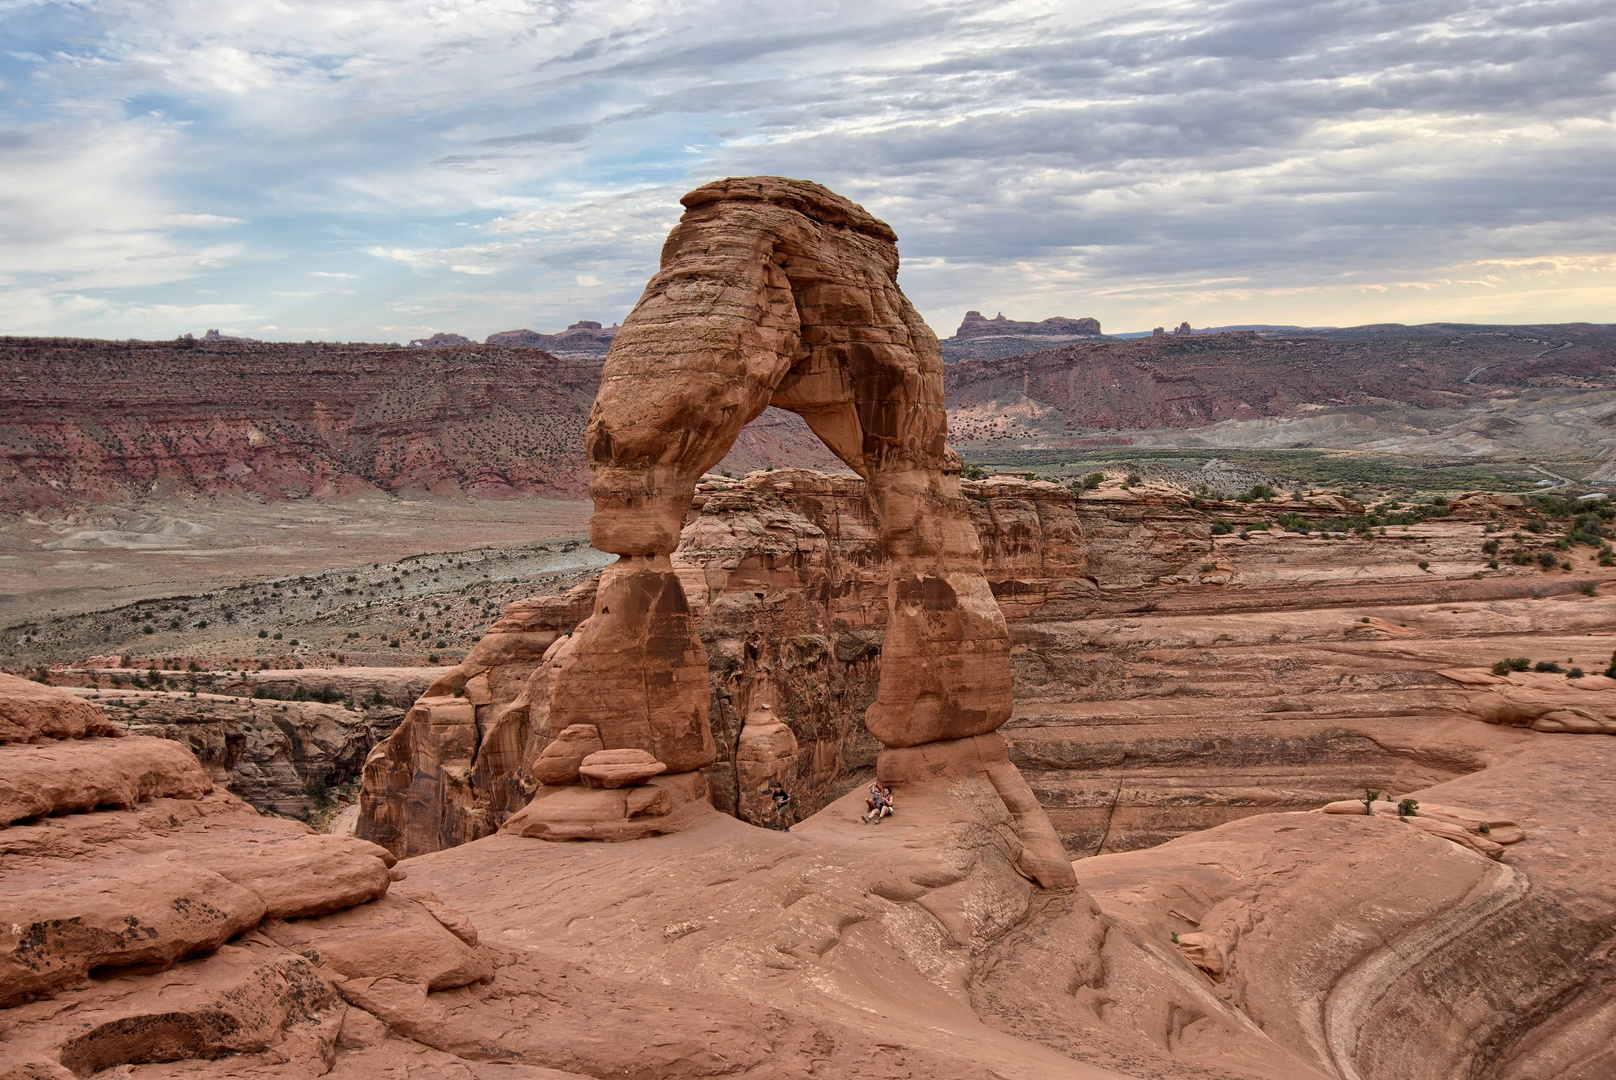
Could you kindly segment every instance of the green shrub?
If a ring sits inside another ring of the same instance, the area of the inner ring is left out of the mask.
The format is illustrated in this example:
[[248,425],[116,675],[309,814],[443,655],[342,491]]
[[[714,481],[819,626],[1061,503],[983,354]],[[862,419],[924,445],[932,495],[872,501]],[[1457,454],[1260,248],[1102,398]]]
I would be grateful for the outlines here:
[[1092,490],[1098,488],[1105,478],[1104,474],[1100,472],[1093,472],[1086,475],[1081,482],[1082,490]]
[[1211,523],[1210,530],[1213,535],[1229,535],[1233,530],[1233,524],[1226,520],[1221,518],[1214,518]]
[[1573,679],[1579,679],[1585,677],[1585,673],[1581,667],[1573,666],[1567,674],[1567,677]]
[[1510,661],[1506,660],[1502,660],[1495,663],[1492,667],[1492,673],[1496,676],[1506,676],[1513,670]]
[[1540,673],[1562,673],[1563,669],[1555,662],[1551,661],[1541,661],[1534,664],[1533,671]]
[[1428,561],[1421,560],[1417,565],[1423,571],[1428,570],[1430,565]]
[[1404,798],[1398,802],[1398,814],[1400,819],[1417,816],[1419,802],[1412,798]]
[[985,476],[985,470],[979,465],[968,463],[962,464],[961,473],[962,479],[975,481],[980,480]]
[[1500,547],[1500,542],[1495,539],[1485,542],[1482,546],[1482,550],[1485,554],[1492,555],[1498,554]]
[[1592,597],[1598,595],[1595,583],[1591,582],[1586,582],[1581,586],[1579,591],[1584,595]]
[[1542,568],[1546,571],[1554,569],[1558,566],[1559,561],[1553,553],[1548,551],[1538,553],[1537,561]]

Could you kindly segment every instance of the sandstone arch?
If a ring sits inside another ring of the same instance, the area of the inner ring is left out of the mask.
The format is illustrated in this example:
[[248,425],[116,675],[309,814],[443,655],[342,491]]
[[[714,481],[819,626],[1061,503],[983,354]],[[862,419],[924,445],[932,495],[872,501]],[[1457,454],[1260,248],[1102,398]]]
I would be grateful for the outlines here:
[[898,257],[894,232],[860,207],[814,183],[770,177],[715,181],[684,196],[685,214],[664,245],[660,268],[614,341],[587,429],[594,547],[623,556],[603,577],[597,606],[557,677],[551,704],[552,731],[573,723],[596,724],[607,744],[647,748],[676,772],[700,769],[715,758],[707,721],[706,659],[669,560],[698,478],[722,458],[744,426],[770,404],[799,413],[836,454],[867,481],[880,524],[882,550],[893,565],[880,691],[866,724],[888,748],[991,734],[1010,716],[1011,700],[1007,629],[982,572],[980,546],[958,485],[959,459],[947,448],[940,345],[896,284]]

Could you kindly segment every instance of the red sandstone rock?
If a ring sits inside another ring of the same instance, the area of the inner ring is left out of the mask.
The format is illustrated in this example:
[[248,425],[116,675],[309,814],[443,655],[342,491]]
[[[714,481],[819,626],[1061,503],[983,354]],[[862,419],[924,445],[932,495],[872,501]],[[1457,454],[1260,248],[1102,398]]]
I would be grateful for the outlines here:
[[345,978],[393,978],[422,984],[431,992],[491,979],[494,970],[488,957],[460,939],[421,903],[409,898],[390,896],[317,919],[265,923],[263,934],[291,951],[308,956],[319,966]]
[[716,756],[708,715],[709,699],[707,659],[683,591],[665,554],[624,558],[602,572],[593,614],[575,632],[575,642],[557,670],[549,702],[550,724],[555,731],[580,723],[595,726],[607,750],[642,748],[674,772],[686,772],[710,766]]
[[[586,435],[595,508],[590,535],[595,546],[624,557],[603,574],[594,610],[556,670],[549,694],[549,721],[554,731],[579,723],[594,724],[608,750],[637,747],[678,773],[705,768],[717,757],[708,718],[707,658],[671,560],[698,479],[727,453],[742,428],[771,404],[800,414],[828,447],[867,481],[883,554],[891,561],[880,685],[865,718],[868,731],[889,746],[909,746],[994,732],[1010,717],[1009,645],[1004,618],[982,573],[982,553],[959,480],[960,458],[947,448],[939,344],[898,288],[895,234],[863,209],[813,183],[756,176],[710,183],[683,198],[688,211],[663,248],[662,267],[612,343]],[[545,814],[616,817],[616,809],[593,797],[549,795]]]
[[577,770],[586,787],[605,789],[615,789],[643,783],[667,771],[667,766],[645,751],[631,749],[609,750],[596,751],[584,758]]
[[178,743],[149,737],[131,737],[119,740],[89,739],[34,745],[0,745],[0,825],[31,817],[91,810],[99,807],[128,808],[148,799],[160,797],[198,798],[213,787],[193,755]]
[[585,759],[604,748],[598,728],[589,724],[573,724],[561,730],[545,748],[533,765],[533,776],[539,782],[553,787],[579,783],[579,767]]
[[789,792],[795,786],[798,743],[790,728],[777,718],[769,705],[760,703],[748,713],[738,737],[734,763],[737,784],[738,812],[743,819],[759,823],[777,824],[778,814],[769,785],[776,782]]
[[118,737],[125,734],[93,705],[51,688],[0,672],[0,744],[37,742],[46,739],[79,739],[87,737]]
[[9,875],[0,888],[0,907],[7,913],[0,923],[0,1006],[14,1005],[81,981],[93,967],[165,966],[185,956],[213,950],[240,933],[257,925],[265,913],[265,904],[257,894],[207,870],[161,857],[110,861],[85,867],[64,883],[58,875],[42,880],[32,875]]

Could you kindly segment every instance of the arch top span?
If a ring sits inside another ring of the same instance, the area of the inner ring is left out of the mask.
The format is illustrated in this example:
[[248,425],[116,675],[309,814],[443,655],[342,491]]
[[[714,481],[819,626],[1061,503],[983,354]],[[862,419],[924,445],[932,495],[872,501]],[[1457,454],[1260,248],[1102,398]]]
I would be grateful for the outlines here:
[[[740,430],[770,404],[798,413],[833,452],[874,486],[879,474],[919,470],[939,477],[949,469],[940,346],[895,282],[899,261],[893,230],[861,207],[817,184],[772,176],[718,180],[685,195],[686,212],[663,246],[661,265],[612,345],[585,438],[596,510],[590,533],[596,548],[624,555],[670,554],[696,482],[726,454]],[[941,553],[936,538],[898,545]]]

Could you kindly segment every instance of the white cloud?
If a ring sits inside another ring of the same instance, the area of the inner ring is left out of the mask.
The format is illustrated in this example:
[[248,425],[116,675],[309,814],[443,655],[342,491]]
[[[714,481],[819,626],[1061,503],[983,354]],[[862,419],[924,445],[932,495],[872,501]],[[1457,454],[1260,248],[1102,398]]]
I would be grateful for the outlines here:
[[[999,0],[836,2],[807,6],[539,0],[240,0],[101,0],[56,40],[18,40],[26,77],[7,84],[15,122],[0,128],[0,304],[36,328],[90,333],[109,311],[166,314],[203,282],[246,310],[268,295],[318,307],[318,314],[272,313],[277,326],[331,325],[347,336],[390,332],[391,311],[425,310],[475,336],[519,324],[554,329],[578,317],[620,318],[644,286],[683,191],[715,175],[775,172],[817,179],[865,203],[900,232],[905,288],[944,334],[969,306],[1026,318],[1094,313],[1111,329],[1136,329],[1197,313],[1213,322],[1338,322],[1515,310],[1610,318],[1605,283],[1616,248],[1616,11],[1607,5],[1499,0],[1160,3]],[[351,298],[301,294],[307,276],[358,281]],[[465,291],[496,274],[500,290]]]

